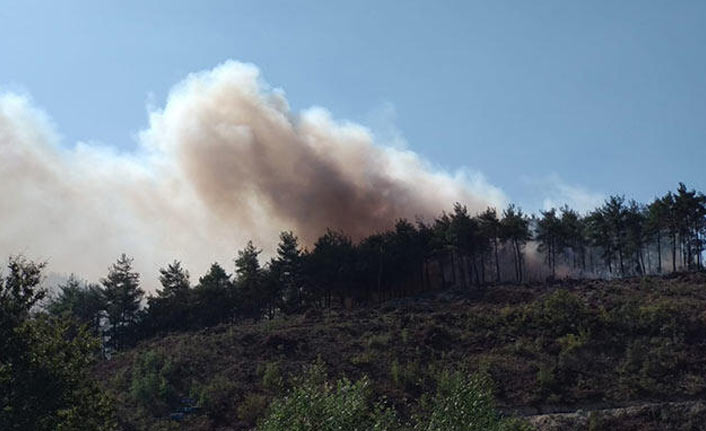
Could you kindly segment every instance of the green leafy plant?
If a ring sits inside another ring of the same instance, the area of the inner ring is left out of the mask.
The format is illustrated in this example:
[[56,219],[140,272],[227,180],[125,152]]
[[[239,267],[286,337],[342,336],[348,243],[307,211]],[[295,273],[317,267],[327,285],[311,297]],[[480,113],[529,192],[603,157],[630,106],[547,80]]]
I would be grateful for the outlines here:
[[393,410],[389,409],[381,402],[377,402],[372,399],[372,391],[370,379],[364,377],[354,382],[343,378],[332,384],[325,380],[325,369],[320,362],[311,366],[307,374],[302,378],[296,378],[292,389],[285,397],[275,400],[271,405],[267,415],[258,425],[259,431],[337,431],[341,430],[352,431],[387,430],[391,431],[399,428],[399,422]]

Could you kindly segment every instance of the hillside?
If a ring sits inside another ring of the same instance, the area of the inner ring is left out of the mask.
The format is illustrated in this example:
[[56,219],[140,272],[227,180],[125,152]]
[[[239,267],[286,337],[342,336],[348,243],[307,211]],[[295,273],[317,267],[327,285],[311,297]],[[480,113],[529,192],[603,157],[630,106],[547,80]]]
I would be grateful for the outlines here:
[[[432,392],[439,370],[464,368],[470,371],[481,370],[491,376],[499,409],[508,415],[526,416],[540,429],[609,429],[622,430],[694,429],[706,419],[706,410],[701,403],[688,403],[680,410],[667,402],[691,402],[706,397],[706,273],[687,273],[661,277],[633,278],[613,281],[589,280],[530,285],[497,285],[480,289],[436,291],[412,298],[393,300],[368,308],[322,310],[245,324],[223,325],[197,331],[158,336],[98,364],[93,373],[113,397],[124,429],[246,430],[253,428],[273,398],[285,392],[291,379],[319,358],[325,363],[331,380],[342,375],[354,379],[365,375],[371,378],[376,399],[384,397],[404,418],[413,414],[423,394]],[[530,418],[539,414],[579,412],[583,413],[550,418]],[[182,421],[173,414],[180,409],[187,412]],[[624,409],[618,415],[609,409],[650,405]]]

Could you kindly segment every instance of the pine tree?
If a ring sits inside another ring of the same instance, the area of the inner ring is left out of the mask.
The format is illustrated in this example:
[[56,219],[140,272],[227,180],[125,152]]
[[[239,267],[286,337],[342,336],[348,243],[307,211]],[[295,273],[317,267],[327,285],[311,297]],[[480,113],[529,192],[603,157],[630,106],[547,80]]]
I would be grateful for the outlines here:
[[48,312],[55,316],[65,316],[73,319],[78,323],[87,326],[92,335],[96,336],[100,336],[101,320],[105,308],[104,297],[99,285],[80,282],[76,276],[72,274],[66,282],[58,285],[59,291],[58,295],[51,299],[47,307]]
[[648,205],[647,209],[646,232],[649,238],[656,241],[657,251],[657,273],[662,273],[662,235],[667,225],[667,218],[669,209],[667,208],[663,199],[656,199]]
[[139,274],[132,270],[133,259],[124,254],[110,267],[108,275],[101,280],[107,316],[109,321],[108,340],[107,345],[116,350],[120,350],[130,345],[134,338],[134,332],[139,319],[140,306],[144,293],[139,284]]
[[496,273],[496,282],[500,282],[501,278],[499,255],[499,250],[500,228],[501,230],[500,222],[497,216],[497,212],[495,208],[489,208],[478,216],[481,233],[492,246],[493,259]]
[[529,227],[529,218],[523,213],[521,209],[512,204],[503,212],[503,217],[501,221],[501,232],[503,241],[511,244],[516,277],[517,282],[522,282],[523,276],[523,249],[526,244],[531,238],[531,233]]
[[157,291],[158,295],[163,298],[176,296],[187,291],[190,287],[189,272],[182,267],[180,261],[175,260],[173,263],[168,264],[167,268],[159,268],[160,275],[159,279],[163,288]]
[[180,262],[176,260],[165,268],[160,268],[160,282],[163,288],[157,291],[157,296],[148,298],[149,307],[148,312],[148,329],[153,332],[161,331],[182,330],[187,329],[192,323],[192,318],[190,314],[192,297],[190,287],[189,272],[182,267]]
[[537,227],[536,238],[539,242],[539,251],[545,253],[546,261],[550,268],[552,273],[552,278],[556,277],[556,260],[557,254],[561,253],[563,249],[563,242],[562,225],[560,220],[557,216],[556,209],[552,208],[551,210],[541,212],[542,217],[537,222]]
[[238,294],[238,306],[239,310],[244,317],[255,318],[259,317],[266,299],[263,295],[263,272],[259,262],[258,257],[262,250],[258,250],[251,241],[249,241],[243,250],[238,251],[238,256],[235,260],[236,285]]
[[579,213],[565,205],[561,210],[561,247],[565,252],[571,250],[574,268],[580,267],[583,272],[586,268],[586,251],[588,243],[586,230],[586,224],[585,219],[580,216]]
[[194,290],[194,319],[199,326],[211,326],[232,320],[235,316],[235,308],[236,300],[230,275],[217,263],[213,263],[207,273],[199,279],[199,284]]
[[298,239],[292,232],[282,232],[280,235],[280,241],[277,250],[277,255],[273,260],[270,266],[270,270],[274,278],[281,287],[281,291],[271,292],[275,295],[281,297],[282,306],[286,312],[298,310],[302,305],[304,301],[303,282],[303,253],[299,246]]

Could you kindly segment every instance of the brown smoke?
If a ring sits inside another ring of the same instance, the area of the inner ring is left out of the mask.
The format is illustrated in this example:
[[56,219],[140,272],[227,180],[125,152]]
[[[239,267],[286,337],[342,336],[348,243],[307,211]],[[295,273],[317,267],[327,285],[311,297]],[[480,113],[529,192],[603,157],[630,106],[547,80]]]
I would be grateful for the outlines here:
[[50,122],[23,97],[12,95],[0,96],[0,178],[3,197],[0,201],[0,250],[9,253],[25,252],[32,257],[48,258],[54,271],[77,271],[90,277],[99,276],[121,251],[135,256],[138,269],[152,273],[171,258],[181,259],[197,273],[215,259],[227,263],[248,238],[269,250],[275,247],[279,230],[293,230],[309,244],[328,227],[341,229],[356,238],[389,227],[396,218],[433,217],[458,200],[474,210],[505,203],[502,193],[478,176],[462,172],[452,175],[432,168],[413,152],[376,143],[368,130],[356,124],[335,122],[324,109],[313,108],[298,114],[291,112],[283,93],[264,85],[255,66],[229,61],[212,70],[191,75],[173,89],[164,108],[150,113],[150,127],[140,134],[140,150],[124,155],[108,148],[80,143],[70,150],[61,147]]

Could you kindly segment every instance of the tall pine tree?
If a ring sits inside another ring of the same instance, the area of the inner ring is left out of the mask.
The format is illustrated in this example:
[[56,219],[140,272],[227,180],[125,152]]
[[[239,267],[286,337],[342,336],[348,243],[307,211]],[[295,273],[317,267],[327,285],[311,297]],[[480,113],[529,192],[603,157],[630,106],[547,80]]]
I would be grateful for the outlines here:
[[133,259],[123,253],[114,265],[110,267],[108,275],[101,280],[105,300],[106,312],[109,323],[107,346],[116,350],[120,350],[130,345],[134,338],[134,333],[139,317],[140,305],[144,292],[139,285],[139,274],[133,271]]

